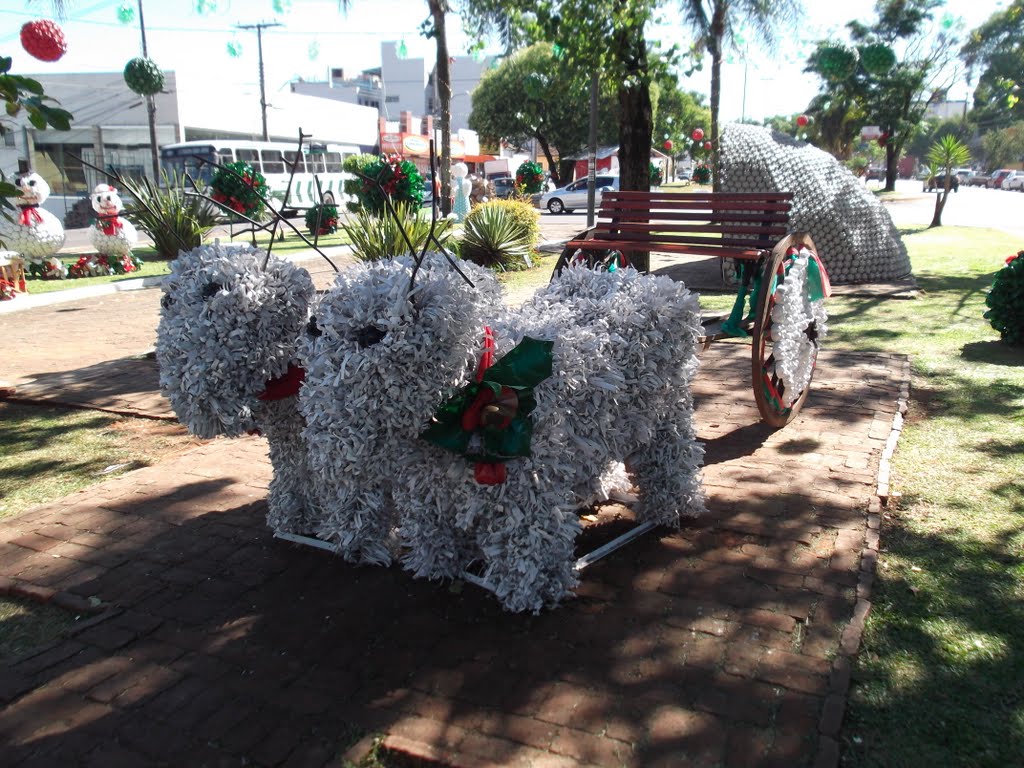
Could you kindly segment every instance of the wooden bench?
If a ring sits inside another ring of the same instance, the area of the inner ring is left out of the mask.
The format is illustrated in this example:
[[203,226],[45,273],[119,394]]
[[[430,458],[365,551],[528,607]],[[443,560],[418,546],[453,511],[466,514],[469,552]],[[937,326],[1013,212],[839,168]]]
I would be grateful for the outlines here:
[[759,260],[769,253],[788,230],[792,193],[712,193],[607,191],[602,196],[596,226],[581,233],[567,243],[556,267],[556,273],[573,261],[582,261],[594,267],[604,266],[610,252],[614,252],[619,264],[627,264],[632,260],[629,254],[652,251],[692,255],[706,255],[743,260]]
[[828,295],[828,280],[809,233],[788,233],[792,193],[711,193],[606,191],[603,195],[596,225],[568,241],[556,265],[555,276],[568,267],[583,266],[610,271],[632,263],[637,253],[663,252],[670,254],[713,256],[734,261],[739,291],[728,318],[706,318],[700,339],[706,346],[721,338],[750,337],[752,344],[751,370],[754,395],[762,419],[772,427],[782,427],[796,415],[808,394],[810,380],[796,393],[786,391],[774,349],[774,311],[779,288],[787,283],[792,264],[814,262],[814,270],[802,267],[797,272],[801,291],[807,292],[807,300],[787,322],[802,323],[805,340],[799,342],[812,371],[818,348],[818,326],[809,302]]

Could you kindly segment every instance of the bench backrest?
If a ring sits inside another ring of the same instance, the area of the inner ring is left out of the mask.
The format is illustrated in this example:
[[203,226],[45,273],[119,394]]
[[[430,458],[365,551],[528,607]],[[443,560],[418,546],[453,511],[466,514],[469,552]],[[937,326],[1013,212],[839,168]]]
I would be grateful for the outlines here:
[[700,250],[712,253],[718,248],[728,250],[734,248],[771,250],[780,239],[787,234],[792,193],[704,193],[607,191],[603,193],[594,235],[595,239],[634,243],[649,250],[652,245],[683,246],[701,246]]

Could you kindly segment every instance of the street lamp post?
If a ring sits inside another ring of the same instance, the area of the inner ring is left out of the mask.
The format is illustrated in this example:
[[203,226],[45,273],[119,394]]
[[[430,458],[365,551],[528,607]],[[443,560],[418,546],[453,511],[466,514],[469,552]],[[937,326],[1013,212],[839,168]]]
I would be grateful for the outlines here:
[[265,87],[264,62],[262,48],[262,29],[283,26],[280,22],[260,22],[260,23],[244,25],[239,23],[235,28],[246,30],[256,29],[257,33],[258,49],[259,75],[260,97],[262,124],[262,135],[264,142],[269,140],[267,120],[267,107]]
[[[156,109],[154,95],[146,95],[146,99],[151,147],[151,158],[154,183],[159,183],[160,177],[158,156],[159,152],[157,141],[155,113]],[[144,58],[148,58],[148,54],[143,12],[143,0],[138,0],[139,21],[141,36],[142,53]]]

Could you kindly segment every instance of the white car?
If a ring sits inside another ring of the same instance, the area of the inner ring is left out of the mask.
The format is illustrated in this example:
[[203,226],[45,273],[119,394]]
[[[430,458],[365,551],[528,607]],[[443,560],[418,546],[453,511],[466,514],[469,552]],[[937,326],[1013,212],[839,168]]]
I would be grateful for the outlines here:
[[1024,171],[1018,170],[1011,171],[1003,180],[1001,188],[1004,190],[1011,190],[1024,191]]
[[[541,195],[536,203],[537,207],[549,210],[552,214],[569,213],[574,209],[585,208],[587,204],[587,179],[583,178],[566,186]],[[619,190],[619,175],[596,175],[595,206],[600,204],[602,191],[606,189]]]

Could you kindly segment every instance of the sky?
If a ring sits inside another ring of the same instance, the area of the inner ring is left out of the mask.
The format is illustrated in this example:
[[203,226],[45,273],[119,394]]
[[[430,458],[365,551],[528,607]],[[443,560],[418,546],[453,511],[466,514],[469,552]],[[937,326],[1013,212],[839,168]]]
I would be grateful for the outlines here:
[[[419,34],[419,26],[428,16],[426,0],[351,0],[347,12],[340,11],[338,0],[142,0],[149,56],[162,68],[198,74],[210,83],[211,99],[220,88],[233,88],[258,98],[257,32],[237,29],[237,25],[279,22],[282,26],[265,28],[262,38],[268,103],[294,79],[325,80],[330,68],[342,68],[349,74],[380,65],[380,44],[386,41],[404,42],[409,56],[434,60],[434,43]],[[777,51],[764,51],[751,40],[745,51],[729,51],[723,69],[721,114],[724,121],[801,112],[818,90],[818,80],[800,71],[817,38],[842,36],[853,5],[827,0],[804,0],[805,17],[795,30],[784,30]],[[0,0],[0,54],[12,56],[14,74],[121,71],[128,59],[141,54],[138,0],[66,0],[67,18],[59,22],[68,40],[68,52],[55,64],[35,60],[22,49],[18,36],[21,25],[32,19],[53,18],[50,0]],[[949,0],[940,14],[969,30],[1006,5],[1005,0]],[[661,40],[688,48],[693,36],[667,13],[668,21],[653,32]],[[463,33],[456,14],[451,14],[447,25],[451,55],[466,55],[472,41]],[[710,89],[710,64],[681,83],[685,89],[708,93]],[[950,99],[963,99],[970,91],[962,78],[951,87]],[[119,11],[135,11],[130,24],[119,20]],[[863,3],[862,22],[871,20],[870,4]],[[496,40],[489,43],[484,53],[500,53]]]

